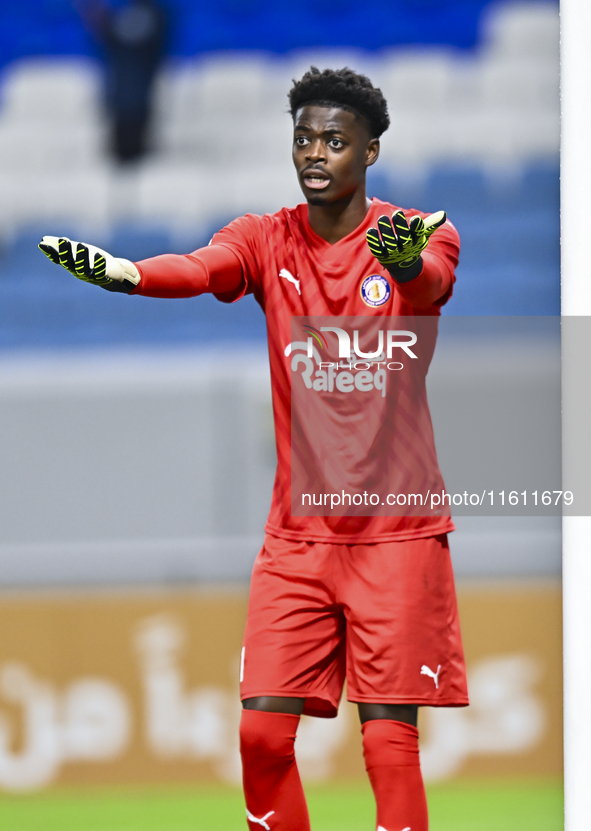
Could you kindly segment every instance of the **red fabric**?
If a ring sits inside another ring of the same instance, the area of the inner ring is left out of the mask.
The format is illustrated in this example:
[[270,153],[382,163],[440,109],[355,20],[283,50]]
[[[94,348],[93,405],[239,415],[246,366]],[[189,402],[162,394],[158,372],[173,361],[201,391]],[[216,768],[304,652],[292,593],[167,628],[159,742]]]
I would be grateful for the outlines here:
[[411,725],[391,720],[369,720],[362,726],[364,755],[366,766],[376,801],[377,811],[377,827],[383,831],[428,831],[428,817],[426,797],[420,767],[417,729]]
[[[434,534],[450,530],[450,504],[441,505],[444,482],[439,469],[426,393],[426,376],[436,342],[439,317],[433,316],[385,318],[370,315],[351,317],[292,318],[291,397],[291,519],[317,517],[342,543],[377,542],[381,538],[374,536],[379,517],[384,518],[400,540],[408,536],[422,536],[427,527]],[[396,331],[405,339],[416,338],[410,357],[400,348],[383,349]],[[381,361],[348,360],[351,348],[357,342],[357,351],[373,353],[381,349]],[[308,332],[328,331],[323,341],[318,337],[317,357],[307,355]],[[349,341],[345,359],[339,359],[339,334]]]
[[240,746],[243,769],[243,780],[248,824],[251,831],[309,831],[310,826],[307,808],[294,754],[294,743],[300,716],[243,709],[240,727]]
[[[433,233],[423,257],[424,266],[419,277],[407,284],[397,284],[373,257],[366,243],[366,231],[377,223],[378,216],[399,210],[396,206],[373,199],[364,221],[346,237],[331,246],[310,228],[306,203],[265,216],[247,215],[239,218],[213,236],[212,245],[184,257],[169,255],[137,263],[142,277],[137,293],[163,297],[188,296],[212,290],[220,300],[231,301],[251,292],[266,313],[278,464],[271,508],[266,527],[267,532],[284,539],[342,543],[394,541],[428,537],[453,530],[451,518],[444,516],[373,516],[341,518],[317,516],[293,516],[291,498],[291,406],[292,356],[284,354],[292,342],[292,316],[405,316],[412,319],[416,315],[436,316],[451,294],[459,252],[459,236],[450,221]],[[422,394],[402,416],[412,432],[421,458],[436,458],[426,396]],[[390,288],[390,297],[383,305],[369,307],[359,291],[365,279],[373,275],[383,276]],[[339,453],[346,424],[335,429],[335,454]],[[427,371],[435,341],[426,344],[422,356]],[[427,214],[405,209],[406,216]]]
[[[271,215],[241,217],[213,236],[212,244],[226,246],[239,256],[246,283],[246,293],[252,292],[266,314],[267,322],[278,467],[270,512],[266,526],[267,532],[283,539],[343,543],[393,541],[427,537],[453,530],[451,518],[442,516],[377,516],[340,518],[317,516],[293,516],[291,496],[291,443],[292,357],[284,352],[292,342],[292,316],[307,316],[402,315],[412,318],[417,315],[439,316],[441,304],[450,296],[459,252],[459,239],[455,228],[448,222],[433,234],[425,253],[423,270],[415,280],[405,286],[398,285],[377,262],[367,247],[366,230],[377,223],[378,216],[396,211],[397,207],[374,199],[363,222],[349,235],[331,246],[310,228],[306,204]],[[377,274],[384,276],[390,287],[390,298],[382,306],[370,307],[362,299],[360,288],[366,277]],[[404,417],[411,423],[430,425],[426,396],[421,396],[413,412]],[[334,430],[335,454],[339,454],[346,423]],[[417,443],[433,444],[431,429],[415,436]],[[432,353],[423,356],[427,366]]]
[[[414,280],[406,284],[396,283],[373,257],[366,243],[366,232],[371,226],[375,227],[379,216],[401,210],[408,217],[415,215],[428,216],[425,212],[402,209],[374,198],[364,220],[355,230],[335,244],[328,243],[310,228],[306,203],[262,216],[248,214],[235,220],[212,237],[212,244],[225,245],[239,256],[247,284],[246,293],[252,292],[264,310],[270,303],[273,312],[289,312],[299,315],[343,315],[368,314],[368,308],[359,295],[359,283],[367,275],[384,273],[396,289],[388,303],[372,311],[386,315],[425,314],[439,314],[439,306],[450,298],[459,253],[459,235],[449,220],[431,236],[428,247],[422,254],[424,264],[421,274]],[[300,295],[294,285],[278,275],[283,267],[300,280]]]
[[328,717],[335,716],[346,675],[348,699],[355,702],[441,706],[464,706],[468,704],[466,677],[452,569],[446,536],[372,545],[348,545],[294,542],[268,536],[253,568],[244,646],[241,699],[269,695],[306,698],[304,714]]
[[242,273],[242,269],[238,258],[228,247],[212,245],[186,255],[167,254],[136,262],[141,279],[139,285],[131,294],[164,298],[184,298],[199,295],[206,292],[213,293],[223,300],[235,300],[246,286]]

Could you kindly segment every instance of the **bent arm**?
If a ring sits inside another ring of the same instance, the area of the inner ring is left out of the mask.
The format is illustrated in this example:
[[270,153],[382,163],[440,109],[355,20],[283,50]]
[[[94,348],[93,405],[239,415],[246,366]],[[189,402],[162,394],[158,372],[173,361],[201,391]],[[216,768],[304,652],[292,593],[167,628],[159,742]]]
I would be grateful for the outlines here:
[[418,310],[445,304],[451,295],[455,278],[455,269],[458,263],[459,253],[459,240],[453,228],[453,234],[449,233],[444,236],[441,230],[433,234],[433,242],[438,235],[437,245],[430,244],[421,254],[422,268],[418,275],[407,282],[397,282],[396,287],[403,299]]
[[140,283],[131,294],[162,298],[185,298],[207,293],[222,295],[222,299],[237,299],[246,287],[246,283],[239,258],[232,250],[224,245],[210,245],[186,255],[166,254],[143,260],[135,263],[140,275]]
[[454,275],[454,270],[447,260],[429,252],[425,251],[422,256],[423,266],[418,276],[407,283],[397,283],[397,289],[404,299],[416,309],[425,309],[434,305],[443,305],[447,300],[453,285]]

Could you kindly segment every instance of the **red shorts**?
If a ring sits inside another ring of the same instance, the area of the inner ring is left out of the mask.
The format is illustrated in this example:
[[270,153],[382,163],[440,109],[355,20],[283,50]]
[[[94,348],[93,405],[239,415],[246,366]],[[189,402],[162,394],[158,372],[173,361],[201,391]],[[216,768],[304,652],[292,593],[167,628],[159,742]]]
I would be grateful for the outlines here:
[[241,668],[241,699],[259,696],[305,697],[304,714],[335,717],[346,677],[348,701],[439,706],[464,706],[468,704],[466,679],[452,569],[446,535],[406,541],[352,545],[290,541],[268,536],[254,564]]

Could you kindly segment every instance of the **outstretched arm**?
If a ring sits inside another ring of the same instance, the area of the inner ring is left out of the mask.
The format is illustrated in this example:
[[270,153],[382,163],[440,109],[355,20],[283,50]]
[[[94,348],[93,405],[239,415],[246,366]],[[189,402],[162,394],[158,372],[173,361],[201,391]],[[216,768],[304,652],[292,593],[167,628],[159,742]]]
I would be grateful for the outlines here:
[[210,245],[186,255],[177,255],[167,254],[140,261],[135,264],[140,275],[140,281],[137,287],[132,293],[147,296],[167,298],[191,297],[208,292],[218,295],[239,294],[246,286],[240,261],[236,254],[224,245]]
[[186,255],[166,254],[134,263],[124,259],[115,258],[105,251],[89,244],[76,242],[64,237],[53,237],[45,236],[39,246],[53,262],[62,266],[77,278],[110,291],[164,298],[178,298],[195,296],[208,292],[220,295],[222,299],[233,299],[239,296],[246,286],[239,258],[225,245],[211,245]]

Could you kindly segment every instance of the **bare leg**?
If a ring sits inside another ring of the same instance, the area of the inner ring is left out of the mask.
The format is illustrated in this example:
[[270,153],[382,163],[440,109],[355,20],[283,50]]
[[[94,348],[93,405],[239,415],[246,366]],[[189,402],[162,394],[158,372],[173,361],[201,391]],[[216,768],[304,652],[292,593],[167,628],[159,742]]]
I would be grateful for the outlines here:
[[256,710],[266,712],[281,713],[297,715],[301,715],[304,707],[305,699],[279,696],[260,696],[246,699],[242,702],[244,710]]
[[373,703],[358,703],[358,708],[360,720],[362,724],[370,720],[385,719],[402,722],[416,727],[417,723],[418,705],[396,705]]

